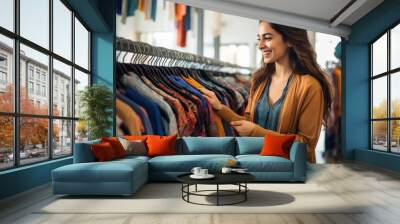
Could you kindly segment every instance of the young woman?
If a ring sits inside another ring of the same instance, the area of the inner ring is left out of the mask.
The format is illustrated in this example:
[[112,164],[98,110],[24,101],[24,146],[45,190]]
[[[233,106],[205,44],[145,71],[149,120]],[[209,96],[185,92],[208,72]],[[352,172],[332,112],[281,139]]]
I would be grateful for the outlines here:
[[240,116],[221,103],[213,92],[206,89],[201,89],[208,101],[221,117],[229,122],[241,136],[263,136],[267,133],[284,134],[296,134],[296,140],[307,144],[307,158],[309,162],[315,163],[315,149],[323,122],[327,117],[332,101],[331,86],[327,77],[316,62],[316,55],[308,39],[306,30],[270,23],[262,20],[259,25],[258,42],[263,55],[263,66],[255,71],[252,77],[249,100],[245,112],[245,116]]

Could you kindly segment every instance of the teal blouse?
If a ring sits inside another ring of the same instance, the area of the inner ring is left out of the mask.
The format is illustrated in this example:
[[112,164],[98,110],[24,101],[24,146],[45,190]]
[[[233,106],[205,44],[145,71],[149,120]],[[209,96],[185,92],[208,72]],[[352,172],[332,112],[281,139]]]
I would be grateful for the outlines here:
[[266,85],[265,86],[261,97],[257,103],[255,109],[255,115],[254,113],[255,122],[264,128],[270,130],[277,131],[277,127],[279,118],[280,111],[287,93],[288,87],[292,77],[292,75],[291,75],[288,80],[280,98],[272,105],[270,105],[268,97],[269,93],[269,90],[270,80],[268,80]]

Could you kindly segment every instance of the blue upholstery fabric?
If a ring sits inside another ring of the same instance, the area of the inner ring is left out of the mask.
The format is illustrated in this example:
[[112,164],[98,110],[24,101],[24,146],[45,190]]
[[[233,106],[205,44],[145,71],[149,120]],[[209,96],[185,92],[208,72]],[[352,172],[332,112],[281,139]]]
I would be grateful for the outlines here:
[[280,157],[258,155],[263,144],[263,137],[236,137],[236,141],[234,137],[184,137],[178,139],[177,148],[178,155],[168,156],[162,156],[151,158],[144,156],[130,156],[107,162],[96,162],[89,145],[100,141],[96,141],[75,144],[74,157],[74,164],[56,168],[52,173],[54,194],[85,195],[130,195],[134,193],[148,181],[176,181],[177,176],[184,173],[190,172],[193,167],[199,166],[208,169],[212,172],[219,171],[230,159],[236,159],[241,167],[246,168],[256,177],[256,181],[305,181],[307,164],[306,157],[306,144],[298,142],[293,143],[290,153],[290,160]]
[[[57,194],[84,195],[94,195],[98,194],[103,195],[128,195],[132,194],[148,181],[148,166],[147,161],[143,158],[131,158],[105,162],[78,163],[60,167],[52,171],[53,183],[53,192]],[[71,186],[76,186],[72,188]]]
[[199,154],[219,154],[234,155],[235,151],[235,142],[233,137],[183,137],[179,143],[177,149],[177,153],[180,154],[192,155]]
[[236,159],[230,155],[221,155],[211,154],[209,155],[181,155],[165,156],[161,156],[155,157],[149,160],[149,168],[150,172],[157,171],[162,171],[185,172],[190,172],[193,167],[202,167],[208,169],[215,172],[220,170],[225,164],[226,166],[227,161],[231,159]]
[[282,157],[272,156],[249,155],[239,155],[235,157],[238,160],[239,164],[242,168],[246,168],[251,172],[293,172],[293,165],[292,161],[289,160]]
[[264,137],[236,137],[237,146],[236,151],[236,155],[253,154],[258,154],[260,153],[263,146],[264,141]]
[[294,142],[291,148],[290,155],[290,159],[293,163],[293,178],[298,181],[305,181],[306,179],[307,167],[306,148],[306,144],[298,142]]
[[94,141],[90,141],[81,143],[77,143],[74,145],[73,160],[74,163],[79,163],[92,162],[96,161],[96,160],[91,150],[91,144],[96,144],[100,143],[100,140],[92,140]]

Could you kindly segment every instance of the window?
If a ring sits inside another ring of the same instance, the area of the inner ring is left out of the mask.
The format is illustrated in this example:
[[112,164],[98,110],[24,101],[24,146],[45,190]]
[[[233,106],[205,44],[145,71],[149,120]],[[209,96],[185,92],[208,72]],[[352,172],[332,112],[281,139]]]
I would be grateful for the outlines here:
[[24,37],[41,46],[47,49],[49,48],[49,13],[44,13],[49,11],[49,0],[34,0],[36,1],[28,0],[20,0],[20,34]]
[[28,84],[28,92],[29,94],[33,94],[34,92],[34,85],[32,81],[29,81]]
[[36,95],[40,95],[40,84],[36,84]]
[[31,80],[35,79],[34,78],[34,70],[32,66],[29,66],[29,71],[28,72],[30,81]]
[[7,83],[7,75],[4,71],[0,71],[0,84],[2,85],[6,85]]
[[89,33],[87,30],[80,21],[76,18],[75,19],[75,41],[76,39],[75,46],[75,60],[77,64],[86,69],[89,69]]
[[371,88],[371,149],[395,153],[400,153],[400,92],[398,88],[400,84],[400,24],[396,25],[398,26],[392,27],[370,44],[371,62],[371,77],[370,75]]
[[13,4],[14,0],[1,0],[0,3],[0,26],[11,31],[15,30],[14,29],[13,16],[14,18],[14,8]]
[[[0,34],[0,56],[3,62],[1,67],[0,65],[0,73],[5,74],[8,80],[6,84],[0,87],[0,113],[5,112],[12,113],[14,110],[14,73],[11,65],[8,66],[4,59],[9,59],[13,58],[14,44],[13,39],[9,38],[4,35]],[[5,2],[1,1],[0,6],[0,21],[4,15],[1,15],[3,12],[3,8],[1,8]],[[1,149],[1,143],[0,146]],[[0,162],[1,165],[1,159]],[[0,138],[1,140],[1,135]]]
[[42,96],[44,96],[45,98],[46,94],[46,86],[43,86],[42,84]]
[[3,54],[0,54],[0,91],[4,92],[6,91],[7,79],[7,60],[7,56]]
[[[0,0],[0,63],[0,83],[6,82],[7,87],[3,91],[0,86],[0,170],[15,168],[20,166],[72,155],[75,136],[79,135],[81,140],[87,138],[85,126],[75,127],[79,118],[79,113],[74,113],[76,101],[80,98],[74,95],[81,91],[74,88],[90,85],[90,32],[85,24],[75,15],[67,1],[57,0]],[[15,88],[14,76],[17,78],[19,86]],[[19,3],[19,7],[14,7],[14,2]],[[20,10],[14,14],[14,9]],[[19,57],[18,61],[12,60]],[[14,20],[20,22],[14,24]],[[17,128],[18,132],[12,132]],[[18,90],[18,95],[14,92]]]
[[37,69],[36,72],[36,80],[39,81],[40,81],[40,70]]
[[0,54],[0,67],[7,68],[7,56],[2,54]]

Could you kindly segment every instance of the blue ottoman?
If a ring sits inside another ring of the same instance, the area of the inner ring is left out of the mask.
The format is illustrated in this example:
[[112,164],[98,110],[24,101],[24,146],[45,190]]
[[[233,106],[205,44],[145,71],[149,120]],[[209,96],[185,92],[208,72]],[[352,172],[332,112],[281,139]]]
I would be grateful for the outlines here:
[[53,183],[53,193],[56,194],[81,195],[131,195],[136,192],[139,188],[147,182],[148,178],[148,168],[147,157],[137,157],[133,156],[114,161],[102,162],[76,163],[60,167],[52,171]]

